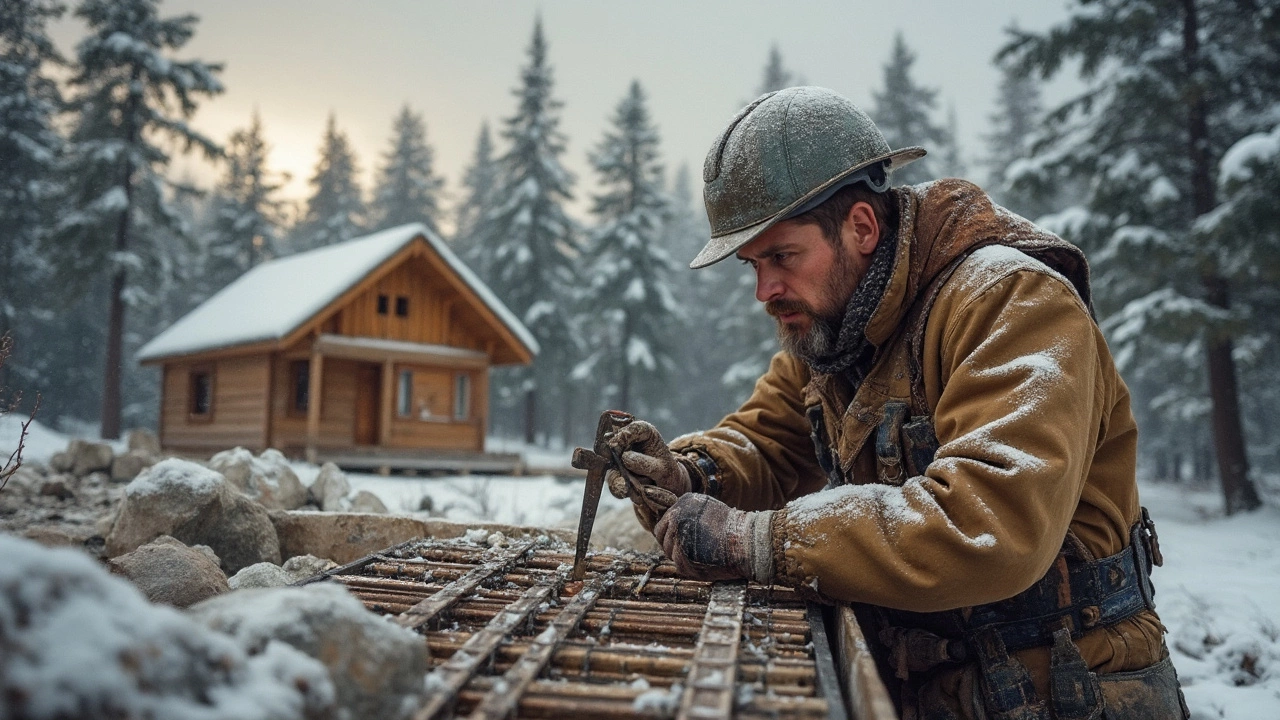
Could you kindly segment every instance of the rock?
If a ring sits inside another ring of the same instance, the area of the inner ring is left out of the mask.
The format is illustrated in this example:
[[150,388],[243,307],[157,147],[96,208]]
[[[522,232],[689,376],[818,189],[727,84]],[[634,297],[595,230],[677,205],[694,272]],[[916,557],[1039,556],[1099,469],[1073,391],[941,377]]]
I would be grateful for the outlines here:
[[264,562],[245,567],[228,579],[228,583],[232,589],[263,588],[282,587],[290,584],[293,580],[292,576],[279,566],[268,562]]
[[283,570],[290,575],[292,582],[296,582],[313,577],[334,568],[339,567],[338,563],[311,555],[301,555],[287,559],[282,566]]
[[374,494],[366,490],[360,490],[350,499],[350,512],[375,513],[384,514],[388,512],[388,509],[382,501]]
[[334,686],[323,664],[282,643],[270,644],[251,656],[234,639],[216,632],[174,608],[149,603],[132,583],[113,575],[82,551],[44,548],[32,542],[0,533],[0,614],[4,628],[0,683],[0,714],[7,718],[272,718],[276,720],[313,720],[336,717]]
[[310,501],[325,511],[345,511],[351,509],[346,499],[351,489],[346,475],[333,463],[327,462],[321,468],[315,480],[309,489],[309,497]]
[[221,567],[221,560],[212,548],[206,545],[200,544],[194,544],[188,547],[191,549],[201,553],[217,566]]
[[32,494],[37,493],[46,481],[45,476],[24,464],[12,475],[4,485],[2,491],[25,494]]
[[245,448],[238,447],[216,454],[209,460],[209,467],[223,475],[231,484],[268,509],[291,510],[303,506],[307,500],[307,490],[290,467],[286,458],[277,450],[267,449],[257,459]]
[[250,655],[278,640],[325,664],[334,683],[338,706],[352,718],[405,718],[421,701],[424,675],[429,668],[425,644],[420,635],[391,623],[371,612],[342,586],[328,582],[299,587],[248,589],[208,600],[191,608],[189,615],[213,629],[231,635]]
[[470,530],[480,530],[479,540],[483,541],[494,532],[501,532],[510,539],[527,539],[543,535],[570,543],[575,541],[573,530],[561,529],[525,528],[495,523],[460,523],[439,519],[426,519],[411,515],[351,513],[321,513],[292,511],[270,513],[279,538],[281,553],[285,558],[309,554],[331,559],[340,564],[348,563],[370,554],[419,537],[430,537],[443,539],[462,537]]
[[609,548],[624,550],[634,550],[647,553],[661,552],[654,536],[640,525],[630,504],[623,507],[603,512],[598,515],[592,532],[591,547],[598,550]]
[[157,435],[148,429],[136,428],[129,432],[127,440],[127,449],[131,452],[137,452],[143,455],[158,458],[163,452]]
[[152,602],[184,607],[228,591],[230,587],[214,556],[213,560],[205,553],[190,547],[166,534],[132,552],[108,560],[112,572],[127,578]]
[[39,495],[55,497],[61,500],[68,500],[74,498],[74,493],[62,479],[51,479],[44,482],[40,489]]
[[107,555],[113,557],[129,552],[161,535],[169,535],[185,543],[208,545],[220,558],[224,569],[231,574],[246,566],[265,561],[279,564],[280,556],[276,533],[266,510],[240,492],[218,473],[193,462],[172,458],[163,461],[145,471],[125,487],[124,500],[107,540]]
[[70,454],[65,451],[60,451],[55,453],[50,457],[48,465],[50,470],[56,473],[62,473],[71,472],[73,465],[73,460]]
[[155,456],[138,450],[131,450],[126,453],[115,457],[111,465],[110,474],[110,480],[114,482],[123,482],[131,480],[157,461]]
[[418,510],[422,512],[432,513],[435,509],[435,504],[431,495],[423,495],[418,504]]
[[111,446],[104,443],[96,443],[78,439],[71,441],[66,451],[71,457],[71,465],[70,472],[77,476],[83,476],[96,471],[109,471],[111,467],[114,456]]
[[21,533],[25,537],[47,547],[84,547],[94,535],[93,529],[64,523],[31,525]]

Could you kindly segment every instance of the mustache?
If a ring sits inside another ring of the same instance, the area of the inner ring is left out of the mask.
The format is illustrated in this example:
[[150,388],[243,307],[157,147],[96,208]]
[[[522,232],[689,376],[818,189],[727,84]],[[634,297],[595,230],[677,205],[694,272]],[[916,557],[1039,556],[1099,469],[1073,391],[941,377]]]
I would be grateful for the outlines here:
[[797,300],[787,300],[774,300],[766,302],[764,308],[766,313],[773,317],[777,317],[782,314],[801,313],[813,317],[814,313],[807,303]]

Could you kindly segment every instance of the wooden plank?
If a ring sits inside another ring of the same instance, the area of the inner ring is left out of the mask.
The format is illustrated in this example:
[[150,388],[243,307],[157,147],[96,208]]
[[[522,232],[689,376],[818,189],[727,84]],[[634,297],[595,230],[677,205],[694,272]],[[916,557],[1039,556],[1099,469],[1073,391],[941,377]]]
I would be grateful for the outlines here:
[[425,625],[441,612],[449,608],[480,585],[483,581],[495,574],[505,573],[515,566],[529,549],[534,546],[535,541],[528,541],[515,546],[500,555],[453,581],[427,599],[421,601],[395,618],[396,623],[406,628],[415,629]]
[[736,689],[737,665],[746,595],[746,584],[742,582],[717,582],[713,586],[682,699],[678,718],[728,718],[732,716]]
[[522,593],[520,598],[495,615],[482,629],[472,635],[447,661],[427,675],[424,682],[429,695],[424,705],[414,716],[414,720],[431,720],[455,702],[458,694],[510,633],[527,620],[532,613],[563,585],[569,572],[561,570],[553,576],[542,580]]
[[569,637],[602,593],[616,581],[616,573],[626,566],[626,561],[615,561],[608,571],[598,574],[588,582],[531,643],[528,649],[521,657],[503,676],[503,685],[490,690],[472,712],[470,720],[501,720],[513,715],[526,689],[539,676],[563,641]]
[[323,355],[318,352],[312,352],[309,368],[308,405],[306,428],[306,456],[308,461],[314,463],[320,438],[320,426],[323,391]]
[[837,632],[840,658],[845,674],[845,686],[847,690],[848,714],[854,720],[898,720],[894,704],[880,676],[873,657],[852,608],[843,605],[838,611]]

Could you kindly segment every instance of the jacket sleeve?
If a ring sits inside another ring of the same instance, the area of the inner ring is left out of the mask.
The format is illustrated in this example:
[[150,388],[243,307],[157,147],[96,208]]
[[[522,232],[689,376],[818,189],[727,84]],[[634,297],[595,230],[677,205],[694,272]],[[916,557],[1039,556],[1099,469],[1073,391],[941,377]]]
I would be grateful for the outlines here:
[[943,291],[933,309],[927,336],[935,335],[932,364],[942,381],[934,418],[940,448],[925,473],[896,486],[873,484],[849,485],[795,500],[774,516],[775,567],[781,582],[811,589],[828,598],[926,612],[997,601],[1019,593],[1044,575],[1059,550],[1084,484],[1097,442],[1105,397],[1099,382],[1098,344],[1104,342],[1084,306],[1062,278],[1047,271],[1019,269],[970,289]]
[[713,429],[676,438],[670,445],[674,451],[701,451],[717,464],[721,486],[719,498],[730,505],[745,510],[778,509],[789,500],[824,487],[825,479],[817,461],[803,405],[803,389],[810,378],[804,363],[783,351],[772,357],[769,371],[758,380],[750,397],[737,411],[727,416]]

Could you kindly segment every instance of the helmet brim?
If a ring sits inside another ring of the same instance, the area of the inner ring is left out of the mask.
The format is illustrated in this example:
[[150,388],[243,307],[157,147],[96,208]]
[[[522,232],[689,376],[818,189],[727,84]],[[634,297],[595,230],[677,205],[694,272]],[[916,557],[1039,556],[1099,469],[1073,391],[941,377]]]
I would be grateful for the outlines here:
[[884,162],[890,172],[926,156],[926,151],[920,147],[908,147],[885,154],[857,164],[833,177],[828,181],[818,186],[769,217],[757,223],[712,236],[708,242],[688,266],[692,269],[700,269],[716,263],[732,255],[771,227],[787,217],[810,200],[851,175],[876,163]]

